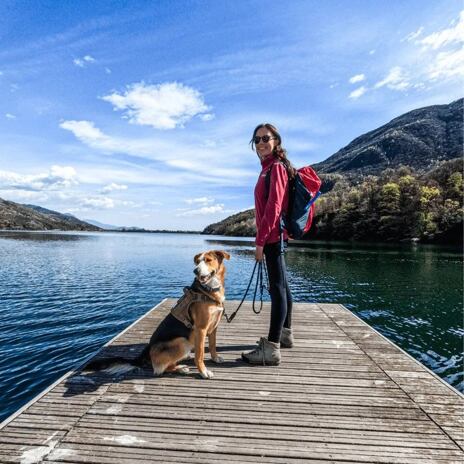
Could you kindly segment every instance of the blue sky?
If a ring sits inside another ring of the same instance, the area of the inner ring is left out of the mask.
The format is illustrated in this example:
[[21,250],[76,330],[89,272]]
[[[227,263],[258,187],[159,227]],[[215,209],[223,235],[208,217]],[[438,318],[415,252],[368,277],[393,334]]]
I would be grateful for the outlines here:
[[410,110],[427,105],[448,103],[461,97],[464,72],[464,14],[461,1],[266,1],[67,1],[0,1],[0,198],[33,204],[110,224],[153,228],[198,230],[229,215],[253,206],[253,189],[261,165],[248,144],[254,127],[260,122],[271,122],[279,128],[291,160],[298,167],[324,160],[358,136]]

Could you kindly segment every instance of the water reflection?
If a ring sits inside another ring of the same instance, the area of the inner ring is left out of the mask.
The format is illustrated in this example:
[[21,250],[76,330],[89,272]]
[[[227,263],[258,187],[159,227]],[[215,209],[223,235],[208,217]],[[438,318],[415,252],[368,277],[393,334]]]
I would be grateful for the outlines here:
[[96,238],[94,234],[89,234],[81,233],[77,234],[74,232],[42,232],[44,231],[37,232],[7,231],[0,231],[0,239],[4,239],[24,241],[39,241],[44,242],[67,241],[72,241],[91,240]]

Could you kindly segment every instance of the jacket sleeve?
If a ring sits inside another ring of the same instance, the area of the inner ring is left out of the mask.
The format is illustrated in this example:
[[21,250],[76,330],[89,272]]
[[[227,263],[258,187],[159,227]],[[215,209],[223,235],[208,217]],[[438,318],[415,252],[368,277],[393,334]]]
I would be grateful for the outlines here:
[[255,242],[257,246],[264,246],[271,232],[275,228],[279,228],[279,220],[283,205],[287,189],[288,179],[288,175],[285,167],[280,162],[274,164],[272,167],[269,189],[269,194],[263,215],[263,217],[259,225]]

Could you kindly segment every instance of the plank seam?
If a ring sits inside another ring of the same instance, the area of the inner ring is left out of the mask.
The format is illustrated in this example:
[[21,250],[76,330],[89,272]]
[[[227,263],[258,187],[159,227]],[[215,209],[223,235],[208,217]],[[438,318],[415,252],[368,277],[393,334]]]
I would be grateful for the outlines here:
[[[421,405],[422,404],[416,402],[411,395],[398,384],[382,367],[375,359],[371,357],[369,353],[356,343],[356,342],[344,329],[343,325],[339,325],[330,313],[326,313],[321,305],[318,305],[320,308],[340,329],[343,332],[358,346],[360,350],[364,352],[367,357],[372,360],[399,389],[405,393],[405,394],[429,419],[433,423],[456,445],[459,450],[463,450],[459,443],[444,430],[429,414]],[[341,304],[337,304],[336,306],[346,312],[347,312],[359,320],[375,333],[379,335],[390,344],[394,346],[404,354],[420,365],[437,379],[455,392],[459,394],[459,396],[464,396],[448,384],[425,366],[420,363],[414,358],[376,330],[347,308]]]

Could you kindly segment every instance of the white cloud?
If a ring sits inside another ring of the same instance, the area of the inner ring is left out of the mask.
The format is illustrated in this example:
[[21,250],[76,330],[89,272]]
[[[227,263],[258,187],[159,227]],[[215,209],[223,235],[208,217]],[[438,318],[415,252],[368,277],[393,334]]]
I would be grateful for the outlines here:
[[86,66],[87,65],[85,64],[97,62],[96,61],[93,57],[89,55],[85,55],[84,57],[80,58],[73,59],[73,63],[77,66],[82,68]]
[[387,88],[398,91],[404,91],[413,89],[419,91],[430,90],[434,84],[442,85],[447,81],[464,79],[464,9],[454,21],[447,28],[434,32],[419,39],[418,37],[423,35],[424,28],[420,27],[417,31],[411,33],[400,41],[412,42],[413,46],[409,48],[410,53],[405,54],[405,59],[402,65],[392,67],[386,76],[375,84],[373,89]]
[[206,205],[214,202],[214,199],[212,198],[206,197],[202,197],[200,198],[196,198],[183,200],[188,204],[199,204]]
[[5,116],[6,118],[11,120],[16,119],[16,116],[10,113],[6,113]]
[[0,188],[5,189],[14,189],[38,191],[47,190],[52,190],[66,188],[78,184],[76,170],[72,167],[64,167],[55,165],[50,168],[48,173],[33,175],[24,175],[6,171],[0,171]]
[[451,51],[445,51],[438,53],[434,62],[430,64],[427,70],[429,78],[433,81],[434,80],[457,77],[464,77],[464,49],[460,48],[459,50]]
[[89,197],[91,198],[86,198],[82,199],[81,204],[82,207],[90,209],[110,209],[114,208],[115,204],[113,199],[106,197]]
[[400,66],[396,66],[391,69],[388,74],[384,79],[380,81],[375,84],[374,88],[380,88],[386,86],[391,89],[396,90],[400,90],[402,91],[408,89],[411,85],[411,84]]
[[84,143],[95,148],[101,149],[105,151],[116,152],[120,152],[122,148],[116,139],[113,139],[103,133],[100,129],[96,128],[93,122],[84,120],[82,121],[68,120],[70,121],[63,121],[59,126],[64,129],[70,131],[80,140]]
[[43,192],[39,191],[22,190],[12,189],[0,189],[0,197],[8,201],[23,203],[30,203],[35,202],[44,203],[49,199],[49,195]]
[[139,208],[143,206],[143,204],[142,203],[138,203],[131,201],[121,201],[117,203],[123,206],[134,208]]
[[128,187],[125,185],[115,183],[111,183],[111,184],[105,186],[102,190],[103,193],[108,193],[112,191],[121,190],[127,190]]
[[427,36],[420,40],[416,41],[417,44],[420,44],[426,47],[430,47],[435,50],[444,46],[451,44],[462,44],[464,41],[464,10],[460,12],[459,19],[457,22],[451,22],[452,27],[433,33]]
[[363,74],[359,74],[352,76],[349,80],[349,82],[353,84],[365,80],[365,75]]
[[373,49],[369,51],[369,55],[373,55],[377,52],[375,51],[377,50]]
[[111,74],[112,72],[110,68],[106,67],[105,66],[105,70],[106,74]]
[[115,92],[100,98],[111,103],[115,110],[125,111],[125,117],[129,119],[130,123],[141,125],[148,125],[158,129],[166,130],[181,127],[195,116],[203,117],[205,121],[212,119],[214,115],[207,113],[212,109],[206,105],[200,92],[192,88],[176,82],[165,83],[157,85],[149,85],[142,82],[127,86],[127,90],[122,94]]
[[201,120],[206,122],[214,119],[215,117],[215,115],[210,113],[206,113],[199,116]]
[[418,30],[409,34],[403,39],[401,40],[402,42],[405,41],[411,42],[412,41],[421,35],[424,29],[425,28],[421,26]]
[[[188,143],[176,137],[168,136],[164,138],[160,137],[144,139],[130,139],[113,137],[105,134],[90,121],[76,121],[72,120],[60,122],[60,127],[71,132],[82,142],[88,146],[108,154],[117,153],[127,154],[135,157],[159,161],[169,168],[174,167],[181,171],[187,171],[188,174],[196,176],[196,182],[202,182],[229,185],[245,182],[247,178],[254,178],[255,172],[237,167],[240,162],[240,156],[233,156],[233,152],[229,145],[227,157],[221,156],[221,149],[214,147],[205,147],[202,139],[198,145],[191,143],[191,136]],[[173,183],[173,177],[180,176],[170,171],[169,179],[158,178],[157,183]],[[243,147],[237,147],[237,155],[242,155]],[[175,182],[182,184],[182,178]]]
[[363,95],[367,90],[368,89],[364,86],[362,86],[353,91],[349,94],[349,98],[354,99],[356,99]]
[[425,67],[425,78],[429,79],[433,82],[439,80],[442,82],[451,79],[462,79],[464,76],[464,10],[460,12],[459,18],[451,23],[450,27],[431,34],[415,42],[417,45],[421,45],[424,56]]
[[186,211],[181,213],[176,214],[176,216],[181,216],[179,217],[186,216],[210,215],[212,214],[225,212],[224,209],[224,204],[218,204],[210,206],[205,206],[198,209]]

